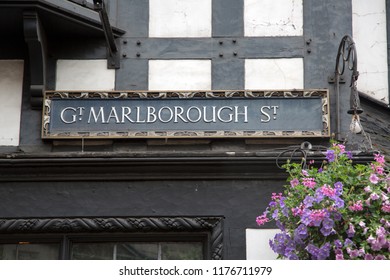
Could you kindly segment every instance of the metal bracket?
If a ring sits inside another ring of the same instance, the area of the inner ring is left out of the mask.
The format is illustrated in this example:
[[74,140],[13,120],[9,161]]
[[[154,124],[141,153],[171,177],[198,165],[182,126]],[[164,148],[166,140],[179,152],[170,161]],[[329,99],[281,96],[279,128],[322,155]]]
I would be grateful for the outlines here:
[[94,4],[94,10],[98,12],[102,24],[103,30],[105,36],[107,48],[107,59],[108,63],[107,68],[110,69],[119,69],[120,67],[120,54],[117,46],[115,40],[110,23],[108,17],[106,9],[103,0],[93,0]]
[[[335,75],[331,75],[333,76],[328,76],[328,82],[329,84],[333,84],[337,82],[336,81]],[[339,82],[340,84],[344,84],[346,83],[345,78],[344,76],[339,76]]]
[[30,74],[30,102],[32,109],[41,109],[43,100],[43,92],[46,88],[46,69],[47,51],[46,38],[44,30],[42,26],[37,11],[27,11],[23,13],[23,17],[24,37],[28,47],[29,56]]

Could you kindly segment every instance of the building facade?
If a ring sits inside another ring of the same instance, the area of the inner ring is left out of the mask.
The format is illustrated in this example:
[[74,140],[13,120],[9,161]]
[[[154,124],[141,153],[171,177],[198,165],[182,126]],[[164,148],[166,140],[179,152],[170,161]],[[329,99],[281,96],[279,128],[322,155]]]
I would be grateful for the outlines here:
[[[0,259],[249,259],[274,258],[266,240],[275,232],[272,225],[264,229],[256,227],[255,218],[267,206],[270,195],[283,189],[285,174],[278,166],[288,158],[300,161],[303,152],[309,158],[320,162],[331,138],[346,139],[350,134],[350,73],[346,72],[341,78],[339,98],[334,87],[335,62],[340,42],[346,34],[352,35],[356,44],[359,71],[358,88],[362,97],[372,101],[371,106],[380,106],[386,115],[389,104],[388,81],[387,12],[389,8],[384,0],[367,1],[261,0],[119,0],[105,1],[103,11],[98,11],[100,1],[54,0],[18,1],[0,1],[0,32],[4,37],[0,50]],[[359,153],[355,161],[366,162],[373,153]],[[111,28],[103,29],[106,13]]]

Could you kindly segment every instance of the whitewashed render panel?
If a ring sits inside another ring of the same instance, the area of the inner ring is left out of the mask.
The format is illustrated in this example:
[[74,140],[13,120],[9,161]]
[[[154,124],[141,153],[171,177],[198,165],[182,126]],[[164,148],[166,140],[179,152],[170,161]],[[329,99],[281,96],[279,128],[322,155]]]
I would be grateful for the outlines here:
[[244,0],[244,30],[245,36],[303,36],[303,0]]
[[21,110],[21,106],[23,85],[23,80],[24,60],[0,60],[0,146],[19,146]]
[[212,28],[212,0],[149,0],[149,37],[210,37]]
[[304,89],[304,73],[303,58],[279,58],[277,59],[249,59],[245,60],[245,88],[248,89]]
[[280,233],[280,229],[246,229],[246,260],[273,260],[277,258],[277,254],[270,248],[269,244],[269,240],[274,238],[275,234]]
[[56,90],[115,90],[115,69],[107,69],[107,60],[57,60],[56,83]]
[[352,0],[353,16],[353,36],[356,46],[357,52],[359,76],[357,86],[359,91],[363,92],[383,103],[389,104],[388,85],[387,45],[386,20],[386,0]]
[[211,90],[211,60],[149,60],[149,90]]

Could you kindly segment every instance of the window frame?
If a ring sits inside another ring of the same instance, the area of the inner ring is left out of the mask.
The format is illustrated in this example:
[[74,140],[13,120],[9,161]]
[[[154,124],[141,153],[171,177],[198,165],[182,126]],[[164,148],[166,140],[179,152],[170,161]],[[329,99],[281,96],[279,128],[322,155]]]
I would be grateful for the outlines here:
[[59,259],[64,260],[70,259],[71,249],[72,244],[76,242],[118,242],[122,241],[131,242],[187,242],[191,241],[196,242],[202,242],[204,259],[222,259],[223,239],[223,217],[157,217],[136,218],[128,217],[123,218],[63,218],[41,219],[0,219],[0,244],[17,244],[21,242],[28,242],[33,244],[40,243],[60,243],[59,255]]

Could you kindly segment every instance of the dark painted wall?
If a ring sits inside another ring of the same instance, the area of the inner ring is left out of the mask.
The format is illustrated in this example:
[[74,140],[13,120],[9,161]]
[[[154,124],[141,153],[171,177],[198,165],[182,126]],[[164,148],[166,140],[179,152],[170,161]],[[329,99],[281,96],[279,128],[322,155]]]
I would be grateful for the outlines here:
[[84,217],[105,216],[109,217],[124,216],[224,216],[224,255],[226,259],[245,259],[245,228],[257,228],[255,220],[269,200],[271,193],[280,190],[281,181],[236,180],[178,181],[171,180],[169,181],[100,182],[48,182],[0,183],[0,195],[2,199],[0,205],[0,217],[14,218],[21,217]]

